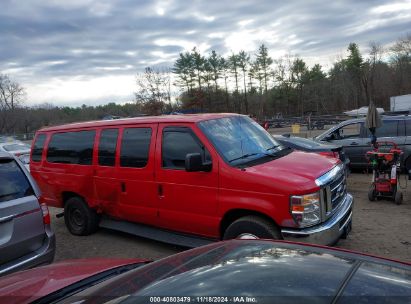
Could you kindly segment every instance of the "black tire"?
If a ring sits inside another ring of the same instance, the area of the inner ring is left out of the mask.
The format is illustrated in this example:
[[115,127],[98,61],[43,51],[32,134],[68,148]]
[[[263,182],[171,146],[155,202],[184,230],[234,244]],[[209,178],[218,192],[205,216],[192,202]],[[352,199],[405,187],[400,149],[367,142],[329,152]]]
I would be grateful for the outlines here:
[[396,191],[394,198],[394,202],[398,205],[402,204],[403,198],[403,193],[400,191]]
[[324,124],[320,123],[316,125],[317,129],[319,130],[323,130],[324,128]]
[[281,235],[278,229],[269,221],[265,219],[258,216],[245,216],[238,219],[229,225],[227,229],[225,230],[223,238],[224,240],[233,239],[240,237],[241,235],[248,234],[264,239],[282,239]]
[[376,186],[372,185],[369,190],[368,193],[368,197],[369,201],[375,201],[376,197],[376,194],[375,187]]
[[98,227],[99,221],[99,216],[95,210],[89,208],[82,198],[78,197],[71,197],[65,204],[64,211],[64,215],[65,223],[67,227],[71,234],[81,236],[88,235],[96,231]]

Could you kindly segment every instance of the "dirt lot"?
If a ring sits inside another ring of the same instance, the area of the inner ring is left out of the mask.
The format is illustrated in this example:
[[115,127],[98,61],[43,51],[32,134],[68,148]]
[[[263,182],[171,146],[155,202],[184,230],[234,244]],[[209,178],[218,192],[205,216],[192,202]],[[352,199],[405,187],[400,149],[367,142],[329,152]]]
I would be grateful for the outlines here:
[[[349,249],[396,259],[411,261],[411,182],[405,195],[403,205],[398,206],[390,201],[383,201],[369,202],[367,197],[370,175],[356,173],[349,176],[349,190],[355,198],[353,229],[347,240],[340,240],[338,247]],[[52,225],[57,237],[57,247],[56,260],[91,257],[122,257],[156,259],[182,251],[184,248],[178,247],[144,239],[118,232],[102,229],[90,236],[82,237],[77,237],[70,234],[65,227],[63,218],[57,219],[53,216]],[[53,215],[58,209],[50,208]]]

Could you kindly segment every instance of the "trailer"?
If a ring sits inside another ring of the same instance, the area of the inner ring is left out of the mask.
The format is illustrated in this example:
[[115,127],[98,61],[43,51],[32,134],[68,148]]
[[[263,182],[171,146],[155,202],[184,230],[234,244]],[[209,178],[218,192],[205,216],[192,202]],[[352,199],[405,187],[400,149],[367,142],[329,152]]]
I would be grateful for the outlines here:
[[406,95],[396,96],[390,97],[390,111],[392,112],[407,111],[411,111],[411,94]]

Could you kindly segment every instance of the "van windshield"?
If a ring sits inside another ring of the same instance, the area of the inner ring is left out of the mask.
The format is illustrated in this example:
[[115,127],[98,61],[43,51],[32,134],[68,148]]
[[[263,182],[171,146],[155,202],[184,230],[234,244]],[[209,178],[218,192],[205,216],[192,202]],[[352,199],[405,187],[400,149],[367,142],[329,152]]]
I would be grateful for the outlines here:
[[227,163],[234,166],[241,165],[263,158],[271,157],[277,157],[276,152],[286,149],[257,123],[253,120],[245,116],[234,116],[204,121],[198,124],[200,128],[213,144],[219,153]]

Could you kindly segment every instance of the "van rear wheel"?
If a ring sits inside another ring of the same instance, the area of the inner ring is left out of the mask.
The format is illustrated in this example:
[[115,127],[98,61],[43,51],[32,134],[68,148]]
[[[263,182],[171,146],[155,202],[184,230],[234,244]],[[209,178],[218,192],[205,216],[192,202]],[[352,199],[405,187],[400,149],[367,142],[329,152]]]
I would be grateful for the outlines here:
[[64,211],[64,215],[65,223],[67,227],[71,234],[83,236],[84,235],[88,235],[96,231],[98,227],[99,220],[99,216],[95,210],[89,208],[82,198],[76,197],[71,197],[65,204]]
[[259,238],[266,239],[282,239],[280,232],[277,227],[267,220],[261,217],[257,216],[247,216],[240,218],[230,224],[224,233],[223,240],[234,239],[255,239]]

